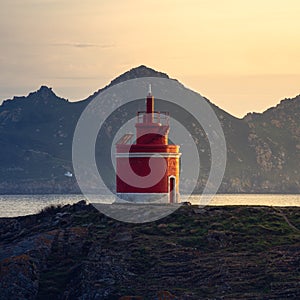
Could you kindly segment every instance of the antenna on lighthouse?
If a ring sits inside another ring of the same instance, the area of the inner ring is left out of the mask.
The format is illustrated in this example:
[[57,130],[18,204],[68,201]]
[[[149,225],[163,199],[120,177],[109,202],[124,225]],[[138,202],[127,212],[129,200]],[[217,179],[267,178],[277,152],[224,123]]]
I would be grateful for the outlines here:
[[148,94],[146,100],[146,113],[147,113],[146,117],[147,123],[151,123],[153,122],[154,104],[154,97],[152,96],[151,85],[150,83],[149,85],[149,89]]
[[149,84],[149,90],[148,95],[151,96],[152,94],[151,84]]

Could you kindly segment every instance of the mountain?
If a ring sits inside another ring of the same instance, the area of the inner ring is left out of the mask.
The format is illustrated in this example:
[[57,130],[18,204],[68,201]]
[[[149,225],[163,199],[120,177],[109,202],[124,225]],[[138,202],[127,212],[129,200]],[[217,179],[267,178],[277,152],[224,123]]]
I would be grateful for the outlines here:
[[[115,84],[130,79],[150,76],[155,77],[169,78],[167,74],[156,71],[145,66],[139,66],[119,76],[108,85],[82,101],[72,102],[57,96],[50,87],[42,86],[38,91],[31,93],[25,97],[17,97],[4,101],[0,107],[0,193],[71,193],[80,192],[75,179],[67,174],[73,173],[72,162],[72,141],[75,128],[80,115],[88,103],[102,91]],[[276,106],[260,114],[254,113],[246,115],[243,119],[239,119],[226,112],[207,100],[212,106],[223,128],[227,145],[227,163],[225,175],[220,190],[223,193],[297,193],[300,189],[300,116],[300,95],[295,98],[283,100]],[[200,192],[205,185],[210,167],[210,155],[209,146],[205,134],[198,124],[187,115],[184,120],[186,128],[195,136],[202,164],[199,180],[196,192]],[[109,154],[114,131],[125,119],[123,110],[119,110],[109,118],[102,130],[104,140],[96,146],[96,161],[105,154]],[[110,161],[100,167],[107,178],[107,182],[112,189],[115,181]],[[144,99],[133,104],[133,114],[139,108],[143,108]],[[164,111],[164,103],[157,101],[160,110]],[[176,109],[172,115],[176,118]]]
[[86,99],[86,100],[90,100],[106,89],[112,86],[125,81],[128,80],[137,78],[148,77],[154,77],[165,78],[169,79],[169,77],[166,73],[160,72],[157,71],[144,65],[140,66],[132,69],[122,74],[111,81],[108,85],[101,89],[100,89]]
[[4,101],[0,108],[0,176],[1,180],[0,185],[0,191],[4,193],[9,192],[23,193],[55,191],[68,191],[68,181],[64,173],[72,170],[71,156],[72,136],[76,123],[84,106],[83,103],[71,103],[64,99],[57,97],[49,87],[42,86],[38,91],[31,93],[26,97],[16,97],[11,100]]
[[258,170],[257,179],[261,181],[260,184],[263,189],[268,190],[268,189],[279,191],[297,193],[300,189],[300,128],[300,94],[292,99],[284,99],[275,107],[271,108],[260,114],[249,114],[245,116],[243,120],[247,123],[250,130],[248,137],[249,143],[254,151]]

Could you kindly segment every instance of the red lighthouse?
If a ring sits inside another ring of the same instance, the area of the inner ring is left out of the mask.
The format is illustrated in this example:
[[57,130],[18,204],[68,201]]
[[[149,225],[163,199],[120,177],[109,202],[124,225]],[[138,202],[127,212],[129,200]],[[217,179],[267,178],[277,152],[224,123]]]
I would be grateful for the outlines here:
[[154,98],[151,92],[151,86],[149,86],[149,92],[146,101],[146,111],[138,112],[136,124],[136,140],[134,144],[130,144],[133,134],[126,134],[117,142],[116,149],[116,191],[119,198],[130,202],[143,203],[155,202],[160,203],[177,203],[179,200],[179,159],[181,154],[178,145],[168,145],[169,121],[169,113],[154,111]]

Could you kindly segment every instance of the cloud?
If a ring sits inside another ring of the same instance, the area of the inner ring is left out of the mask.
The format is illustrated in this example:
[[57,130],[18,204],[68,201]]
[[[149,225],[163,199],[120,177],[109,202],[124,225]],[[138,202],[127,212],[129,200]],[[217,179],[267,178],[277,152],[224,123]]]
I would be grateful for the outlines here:
[[103,48],[101,49],[112,48],[116,46],[112,44],[101,44],[83,43],[54,43],[50,45],[52,46],[59,47],[66,47],[83,48]]
[[97,79],[100,77],[92,76],[54,76],[50,77],[52,76],[47,76],[47,79],[51,79],[64,80],[86,80]]

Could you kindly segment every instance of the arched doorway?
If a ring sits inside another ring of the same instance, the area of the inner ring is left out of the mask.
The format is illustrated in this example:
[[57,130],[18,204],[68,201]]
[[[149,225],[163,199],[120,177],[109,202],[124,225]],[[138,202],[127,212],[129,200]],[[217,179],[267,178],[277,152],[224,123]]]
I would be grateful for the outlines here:
[[176,177],[174,176],[169,176],[169,184],[168,182],[169,188],[169,202],[171,203],[175,203],[177,202],[176,195]]

